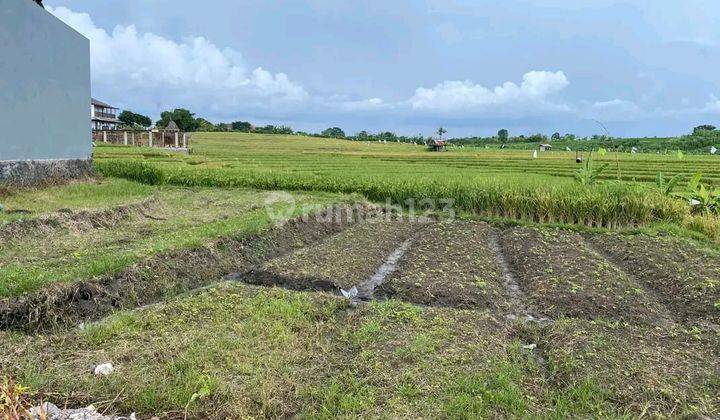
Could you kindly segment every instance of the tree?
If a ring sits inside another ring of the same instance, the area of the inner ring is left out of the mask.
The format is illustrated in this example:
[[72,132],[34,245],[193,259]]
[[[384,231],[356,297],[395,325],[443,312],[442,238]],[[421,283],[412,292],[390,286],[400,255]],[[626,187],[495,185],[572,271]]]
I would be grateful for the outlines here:
[[527,140],[531,142],[543,143],[547,142],[547,138],[546,136],[539,133],[537,133],[531,135],[527,137]]
[[134,125],[135,121],[135,115],[132,111],[124,110],[118,115],[118,119],[124,124],[130,126]]
[[499,140],[503,142],[507,142],[509,135],[509,134],[508,130],[504,129],[500,129],[497,134]]
[[378,139],[382,141],[392,142],[396,142],[397,140],[397,135],[394,133],[387,131],[388,132],[384,132],[377,135]]
[[198,125],[197,131],[210,132],[217,131],[217,126],[214,124],[203,118],[197,118],[196,121]]
[[716,127],[712,125],[706,124],[702,125],[700,125],[694,128],[693,131],[693,135],[700,135],[707,132],[711,132],[716,130]]
[[552,134],[551,139],[554,140],[560,140],[561,138],[561,134],[558,132],[556,132]]
[[345,138],[345,134],[343,130],[341,128],[337,127],[333,127],[325,130],[320,133],[324,137],[341,138]]
[[439,127],[436,133],[437,133],[440,139],[441,141],[443,137],[443,135],[447,133],[447,130],[445,129],[441,126],[442,127]]
[[232,123],[232,131],[249,132],[254,131],[254,127],[250,122],[242,121],[236,121]]
[[152,125],[152,120],[148,117],[144,115],[138,114],[128,110],[123,110],[117,118],[124,124],[128,126],[135,126],[148,127]]
[[177,108],[172,111],[166,111],[161,113],[161,119],[155,124],[160,128],[165,128],[171,120],[175,122],[181,131],[189,132],[196,131],[200,125],[194,116],[195,114],[186,109],[181,108]]

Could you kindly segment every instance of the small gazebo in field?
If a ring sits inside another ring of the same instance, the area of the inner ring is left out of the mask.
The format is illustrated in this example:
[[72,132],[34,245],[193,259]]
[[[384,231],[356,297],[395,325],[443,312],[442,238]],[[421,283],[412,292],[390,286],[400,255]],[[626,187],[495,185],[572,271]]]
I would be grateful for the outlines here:
[[431,139],[428,143],[428,149],[431,151],[440,152],[445,150],[446,145],[446,141],[444,140]]
[[[170,120],[166,127],[157,129],[159,137],[159,143],[160,147],[180,147],[180,130],[177,124],[172,120]],[[183,146],[185,142],[184,133],[183,134]]]

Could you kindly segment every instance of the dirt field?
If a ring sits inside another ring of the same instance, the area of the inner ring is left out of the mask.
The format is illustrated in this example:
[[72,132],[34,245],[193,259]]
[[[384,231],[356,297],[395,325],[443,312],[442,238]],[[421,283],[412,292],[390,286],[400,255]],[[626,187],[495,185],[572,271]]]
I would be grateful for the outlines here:
[[[262,234],[214,240],[213,245],[190,252],[180,251],[140,264],[162,280],[125,273],[106,284],[118,296],[122,285],[154,284],[141,302],[119,299],[113,310],[102,293],[87,300],[103,302],[98,311],[75,310],[78,300],[66,300],[71,315],[53,329],[26,333],[16,305],[24,304],[22,314],[33,312],[31,294],[8,298],[0,309],[5,329],[0,331],[0,372],[31,388],[35,400],[42,398],[73,406],[92,404],[110,412],[167,418],[284,417],[444,417],[457,418],[545,416],[574,417],[661,416],[720,417],[720,261],[715,250],[684,240],[660,237],[581,234],[553,228],[501,227],[468,220],[433,220],[425,224],[400,221],[373,210],[375,218],[357,223],[318,225],[293,222]],[[94,365],[110,360],[117,371],[107,378],[89,374]],[[351,301],[340,294],[356,287],[359,294]],[[151,211],[153,201],[127,212]],[[176,287],[189,294],[170,293],[163,298],[163,291]]]

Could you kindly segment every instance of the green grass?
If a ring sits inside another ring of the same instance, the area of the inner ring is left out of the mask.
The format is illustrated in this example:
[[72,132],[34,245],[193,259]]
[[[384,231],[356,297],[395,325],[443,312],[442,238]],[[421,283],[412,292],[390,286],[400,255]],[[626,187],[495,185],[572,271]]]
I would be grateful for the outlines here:
[[[292,292],[280,289],[259,289],[235,283],[222,284],[196,294],[172,299],[160,305],[115,314],[98,323],[50,336],[0,332],[0,343],[11,351],[0,352],[0,366],[21,384],[30,387],[35,400],[52,391],[51,399],[77,406],[93,403],[101,410],[123,413],[136,412],[142,416],[182,415],[187,405],[189,418],[293,417],[310,418],[549,418],[611,418],[636,416],[645,411],[651,416],[681,414],[712,415],[718,407],[711,393],[713,367],[702,363],[702,352],[717,344],[716,339],[702,337],[683,344],[684,332],[670,331],[675,338],[666,353],[654,340],[669,332],[569,319],[545,332],[537,330],[525,337],[546,347],[544,336],[552,340],[543,365],[515,334],[527,326],[516,325],[480,311],[460,311],[449,308],[419,307],[392,300],[349,309],[345,300],[324,294]],[[108,377],[96,377],[88,372],[93,365],[111,361],[117,371]],[[633,341],[633,357],[623,357],[623,343],[640,333],[641,341]],[[683,370],[664,375],[667,367],[683,366]]]
[[[718,334],[684,325],[666,327],[614,322],[603,319],[563,318],[542,326],[508,320],[504,314],[479,307],[475,310],[415,305],[394,299],[351,307],[346,300],[330,295],[253,287],[240,282],[224,282],[185,295],[167,294],[164,301],[134,310],[123,310],[79,328],[32,334],[0,330],[0,380],[7,374],[29,388],[32,401],[48,400],[75,408],[93,403],[101,411],[142,417],[193,418],[574,418],[665,417],[714,417],[719,411]],[[712,159],[696,157],[680,160],[665,156],[619,155],[622,180],[585,188],[573,183],[574,154],[551,152],[534,161],[526,151],[462,151],[434,154],[409,145],[386,145],[300,137],[198,133],[193,139],[193,154],[187,155],[154,149],[100,146],[95,149],[97,168],[104,174],[125,177],[37,190],[21,190],[1,198],[8,208],[30,210],[32,215],[0,214],[0,224],[18,218],[53,217],[58,209],[97,211],[154,198],[146,216],[137,212],[109,226],[93,228],[61,224],[40,235],[27,235],[0,248],[0,298],[41,290],[52,282],[72,282],[112,273],[152,257],[200,245],[220,237],[242,235],[266,229],[272,223],[264,207],[269,190],[290,189],[299,205],[275,204],[271,210],[293,216],[308,211],[302,204],[322,205],[359,199],[355,192],[377,201],[451,197],[464,216],[498,221],[500,217],[574,227],[592,233],[603,227],[633,227],[643,231],[683,229],[687,212],[685,204],[657,195],[645,181],[660,166],[667,175],[703,167],[711,180],[719,178]],[[177,279],[170,269],[149,272],[158,285],[172,285]],[[117,371],[106,378],[90,374],[94,365],[111,361]],[[693,223],[717,225],[717,219],[696,219]],[[362,249],[352,256],[339,256],[340,265],[361,254]],[[599,159],[614,163],[614,155]]]
[[0,297],[16,296],[38,290],[50,283],[66,283],[114,273],[146,258],[175,250],[200,246],[220,237],[254,233],[270,227],[273,221],[268,210],[291,217],[307,212],[310,205],[322,206],[349,199],[344,196],[324,193],[294,194],[295,204],[276,203],[266,208],[264,203],[269,194],[263,191],[213,188],[184,188],[169,186],[153,186],[121,180],[111,179],[100,183],[78,184],[41,190],[21,191],[9,197],[9,202],[40,214],[63,208],[92,210],[107,209],[114,205],[154,196],[156,203],[146,213],[154,218],[137,214],[106,227],[95,229],[67,227],[55,229],[48,233],[27,236],[9,246],[0,248]]
[[[435,199],[435,209],[443,208],[442,199],[454,199],[454,209],[491,217],[501,217],[541,222],[581,224],[592,226],[618,228],[644,226],[660,222],[682,224],[689,213],[688,203],[661,194],[648,182],[628,182],[632,179],[643,181],[653,180],[659,167],[668,175],[705,170],[710,181],[718,175],[713,159],[696,157],[674,161],[669,157],[628,155],[620,155],[620,181],[606,181],[599,185],[583,186],[573,182],[573,176],[578,167],[572,154],[562,152],[542,154],[540,159],[532,159],[529,153],[513,151],[489,151],[430,153],[419,146],[354,142],[341,140],[269,135],[198,133],[193,137],[193,155],[142,155],[143,150],[120,147],[101,147],[97,149],[97,168],[102,173],[153,184],[225,187],[244,187],[301,191],[317,190],[338,193],[359,193],[371,200],[408,205],[408,200]],[[614,166],[605,173],[605,177],[613,177],[616,171]],[[614,155],[597,161],[614,162]]]
[[[23,218],[30,218],[64,209],[76,211],[81,210],[90,210],[110,207],[140,201],[151,196],[155,190],[152,186],[120,179],[108,179],[86,182],[75,182],[62,186],[24,190],[13,192],[0,193],[0,202],[6,210],[0,213],[0,227],[5,222]],[[25,211],[21,213],[13,213],[17,211]]]

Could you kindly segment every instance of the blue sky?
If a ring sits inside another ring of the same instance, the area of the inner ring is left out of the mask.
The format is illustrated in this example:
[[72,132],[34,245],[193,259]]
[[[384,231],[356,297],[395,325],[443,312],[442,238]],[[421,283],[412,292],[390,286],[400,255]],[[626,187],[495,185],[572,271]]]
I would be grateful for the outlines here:
[[570,132],[585,136],[603,131],[594,120],[600,120],[613,135],[679,135],[702,123],[720,124],[720,2],[693,0],[587,0],[417,1],[393,0],[336,1],[332,0],[263,1],[229,0],[45,0],[50,11],[91,39],[94,97],[156,118],[161,110],[184,106],[213,121],[249,120],[258,123],[288,124],[297,129],[313,131],[337,125],[349,132],[390,130],[403,134],[431,134],[438,125],[447,126],[450,136],[487,135],[506,127],[512,134]]

